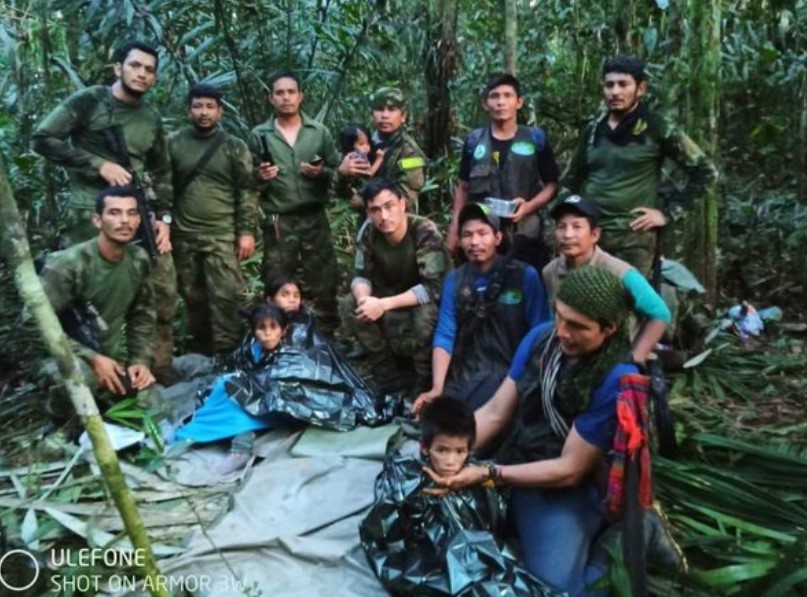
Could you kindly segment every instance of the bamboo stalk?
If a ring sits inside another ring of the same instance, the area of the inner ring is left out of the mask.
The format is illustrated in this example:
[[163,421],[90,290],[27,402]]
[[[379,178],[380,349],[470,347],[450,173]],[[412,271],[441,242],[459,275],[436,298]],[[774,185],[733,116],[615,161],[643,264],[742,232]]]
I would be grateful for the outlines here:
[[155,597],[170,597],[158,569],[146,528],[142,521],[133,496],[127,487],[118,459],[107,434],[95,400],[81,377],[78,360],[71,349],[66,336],[35,272],[25,231],[13,195],[2,158],[0,161],[0,221],[4,222],[4,256],[14,270],[15,283],[26,307],[34,318],[48,350],[57,362],[74,407],[82,419],[92,443],[94,453],[107,487],[119,512],[132,545],[143,557],[136,558],[144,564],[139,571],[146,580],[151,593]]

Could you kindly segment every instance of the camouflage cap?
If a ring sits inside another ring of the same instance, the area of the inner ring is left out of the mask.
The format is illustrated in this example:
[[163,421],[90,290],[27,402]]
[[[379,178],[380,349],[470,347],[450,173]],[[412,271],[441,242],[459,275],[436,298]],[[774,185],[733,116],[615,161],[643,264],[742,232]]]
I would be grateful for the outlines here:
[[405,95],[401,89],[396,87],[382,87],[375,92],[371,99],[371,107],[374,108],[388,107],[397,108],[402,110],[406,110],[406,99]]

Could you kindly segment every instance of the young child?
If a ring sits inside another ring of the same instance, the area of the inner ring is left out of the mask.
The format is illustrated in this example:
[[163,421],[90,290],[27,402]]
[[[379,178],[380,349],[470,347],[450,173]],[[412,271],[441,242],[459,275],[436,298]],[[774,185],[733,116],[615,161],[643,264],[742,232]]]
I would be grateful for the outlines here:
[[[255,437],[254,431],[273,426],[274,421],[272,416],[259,417],[248,414],[228,392],[226,383],[235,373],[225,373],[214,380],[209,396],[190,421],[178,429],[174,441],[195,442],[211,442],[233,437],[230,456],[218,466],[216,472],[223,475],[243,467],[251,456]],[[227,368],[233,371],[252,371],[267,367],[275,360],[288,324],[287,315],[276,305],[260,305],[252,313],[250,318],[252,334],[243,345],[227,358]]]
[[264,289],[264,295],[266,303],[278,306],[288,316],[292,316],[300,310],[302,306],[301,290],[297,281],[294,277],[286,274],[279,274],[272,279]]
[[364,125],[357,123],[349,123],[341,129],[339,137],[341,151],[345,154],[351,153],[356,157],[362,158],[369,163],[371,162],[370,158],[372,153],[372,161],[370,169],[370,177],[374,177],[383,163],[384,153],[384,149],[376,149],[373,154],[371,147],[369,130]]
[[[360,536],[369,564],[386,590],[392,594],[436,594],[447,595],[492,593],[524,596],[545,596],[554,594],[548,587],[527,573],[503,548],[502,535],[505,511],[504,499],[494,485],[473,487],[438,497],[424,493],[423,489],[434,485],[423,469],[427,466],[440,475],[455,474],[468,464],[476,433],[474,413],[465,401],[449,397],[441,397],[429,403],[421,412],[420,457],[395,454],[388,458],[376,482],[374,505],[360,525]],[[473,560],[473,569],[466,567]]]
[[285,344],[300,348],[306,348],[320,342],[314,328],[314,318],[313,313],[303,305],[301,292],[299,284],[295,278],[286,274],[278,274],[264,288],[264,297],[267,304],[274,305],[281,309],[287,316],[289,325],[284,340]]
[[363,125],[356,123],[349,123],[342,128],[339,135],[340,148],[344,155],[350,154],[354,157],[365,161],[370,167],[368,176],[340,177],[337,181],[336,192],[338,196],[349,200],[351,207],[360,214],[361,222],[365,219],[365,213],[364,204],[360,195],[360,190],[368,179],[374,177],[383,163],[384,150],[378,148],[374,153],[371,147],[369,130]]

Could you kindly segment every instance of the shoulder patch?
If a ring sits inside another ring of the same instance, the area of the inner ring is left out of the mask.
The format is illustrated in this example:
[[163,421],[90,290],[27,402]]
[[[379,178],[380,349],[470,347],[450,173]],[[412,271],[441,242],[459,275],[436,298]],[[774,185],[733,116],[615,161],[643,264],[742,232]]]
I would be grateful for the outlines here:
[[397,162],[402,170],[409,170],[426,167],[425,161],[422,157],[418,156],[413,156],[409,157],[403,158]]
[[534,144],[522,141],[520,141],[513,144],[511,148],[511,152],[517,155],[524,156],[530,156],[536,154],[536,149]]

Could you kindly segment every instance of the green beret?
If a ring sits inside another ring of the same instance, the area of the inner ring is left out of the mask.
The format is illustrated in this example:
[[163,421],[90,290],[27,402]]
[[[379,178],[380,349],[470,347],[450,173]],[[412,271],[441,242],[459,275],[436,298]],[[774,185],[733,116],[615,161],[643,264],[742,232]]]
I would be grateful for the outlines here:
[[630,311],[626,290],[620,278],[604,268],[592,266],[584,266],[574,270],[562,282],[557,295],[557,299],[584,316],[601,323],[613,323],[619,325],[625,320]]

